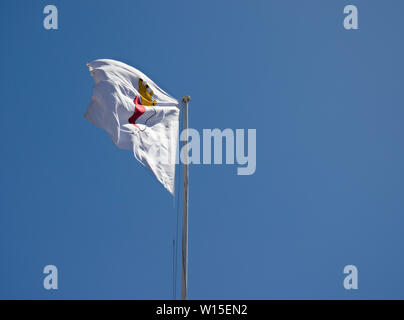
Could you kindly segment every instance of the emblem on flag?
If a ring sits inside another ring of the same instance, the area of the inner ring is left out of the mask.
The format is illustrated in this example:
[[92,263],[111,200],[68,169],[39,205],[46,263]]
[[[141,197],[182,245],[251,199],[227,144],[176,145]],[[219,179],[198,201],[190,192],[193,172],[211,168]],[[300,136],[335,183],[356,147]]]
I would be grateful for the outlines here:
[[[129,123],[133,124],[141,130],[145,130],[146,128],[141,129],[136,123],[136,120],[143,115],[146,111],[146,106],[152,106],[156,105],[156,101],[153,98],[154,93],[147,84],[145,86],[143,79],[139,78],[138,84],[140,97],[136,95],[136,97],[133,101],[135,105],[135,109],[133,115],[128,119]],[[156,112],[154,108],[152,108],[154,112],[149,118],[147,118],[145,122],[147,123],[152,117],[156,115]]]

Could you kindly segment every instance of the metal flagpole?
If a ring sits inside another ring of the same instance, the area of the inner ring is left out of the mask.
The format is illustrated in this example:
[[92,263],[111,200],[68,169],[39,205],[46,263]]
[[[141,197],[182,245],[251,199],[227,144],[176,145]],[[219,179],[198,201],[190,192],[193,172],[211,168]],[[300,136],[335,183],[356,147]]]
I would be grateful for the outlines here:
[[188,182],[188,134],[188,107],[190,99],[190,96],[185,96],[181,99],[184,104],[184,108],[183,129],[184,129],[186,138],[183,144],[184,154],[184,184],[183,207],[182,232],[182,265],[181,288],[181,299],[186,301],[187,297],[188,281],[187,277],[188,265],[188,201],[189,197],[188,193],[189,189]]

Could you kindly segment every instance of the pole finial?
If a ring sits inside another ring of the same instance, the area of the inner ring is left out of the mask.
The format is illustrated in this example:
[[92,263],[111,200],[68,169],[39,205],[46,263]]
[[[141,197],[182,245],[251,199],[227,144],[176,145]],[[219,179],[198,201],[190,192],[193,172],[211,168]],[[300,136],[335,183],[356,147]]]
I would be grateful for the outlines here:
[[183,96],[182,99],[183,102],[189,102],[191,99],[191,97],[189,96]]

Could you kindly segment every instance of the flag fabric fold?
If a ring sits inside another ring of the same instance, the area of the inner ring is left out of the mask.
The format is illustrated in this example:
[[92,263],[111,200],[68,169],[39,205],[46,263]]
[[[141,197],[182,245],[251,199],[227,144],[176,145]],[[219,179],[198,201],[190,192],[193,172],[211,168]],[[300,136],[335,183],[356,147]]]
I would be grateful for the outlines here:
[[150,79],[140,71],[128,65],[118,61],[106,59],[100,59],[87,64],[95,83],[92,97],[85,116],[88,120],[98,127],[104,129],[109,135],[118,148],[132,150],[136,159],[151,170],[157,178],[170,193],[174,195],[175,165],[179,124],[179,102],[161,89]]

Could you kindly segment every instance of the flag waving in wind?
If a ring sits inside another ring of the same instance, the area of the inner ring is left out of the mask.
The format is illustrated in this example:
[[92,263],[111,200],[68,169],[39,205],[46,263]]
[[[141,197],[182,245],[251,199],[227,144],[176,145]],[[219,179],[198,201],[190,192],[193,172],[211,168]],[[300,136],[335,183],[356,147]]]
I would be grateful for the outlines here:
[[100,128],[105,129],[118,148],[133,150],[136,159],[151,170],[157,178],[170,193],[174,194],[175,165],[179,122],[179,105],[178,101],[162,90],[144,74],[138,70],[121,62],[107,59],[100,59],[88,64],[89,70],[95,82],[93,95],[85,115],[87,119]]

